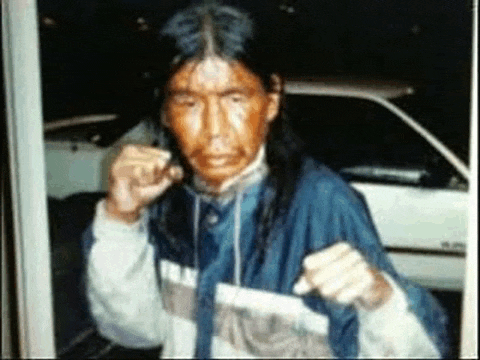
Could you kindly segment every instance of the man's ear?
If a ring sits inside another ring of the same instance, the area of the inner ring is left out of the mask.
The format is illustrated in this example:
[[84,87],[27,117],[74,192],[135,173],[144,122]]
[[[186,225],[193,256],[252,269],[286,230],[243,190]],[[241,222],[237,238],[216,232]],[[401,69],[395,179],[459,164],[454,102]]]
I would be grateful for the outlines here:
[[160,110],[160,121],[163,126],[167,128],[171,127],[170,126],[166,112],[164,108],[164,106],[162,106],[162,108]]
[[278,116],[280,109],[282,93],[283,93],[283,81],[281,77],[277,74],[272,74],[270,81],[270,89],[267,96],[269,101],[267,110],[267,114],[266,118],[267,122],[271,122]]

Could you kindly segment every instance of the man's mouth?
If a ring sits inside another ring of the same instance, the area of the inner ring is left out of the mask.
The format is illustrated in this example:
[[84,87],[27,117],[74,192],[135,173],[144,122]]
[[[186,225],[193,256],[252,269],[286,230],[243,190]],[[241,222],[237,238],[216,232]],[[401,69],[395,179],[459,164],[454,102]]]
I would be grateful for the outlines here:
[[241,149],[237,149],[222,149],[222,151],[213,151],[213,149],[199,149],[193,152],[190,158],[196,162],[198,166],[202,167],[211,168],[215,168],[226,167],[234,165],[242,158],[244,157],[244,153]]
[[231,154],[216,154],[214,155],[202,155],[200,160],[202,162],[208,166],[213,167],[219,167],[229,165],[236,157],[235,155]]

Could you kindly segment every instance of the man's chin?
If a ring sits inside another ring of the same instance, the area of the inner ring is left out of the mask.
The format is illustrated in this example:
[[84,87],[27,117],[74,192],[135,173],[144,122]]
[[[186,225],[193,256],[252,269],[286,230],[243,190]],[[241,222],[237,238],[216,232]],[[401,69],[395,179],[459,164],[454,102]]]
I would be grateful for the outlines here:
[[194,160],[192,164],[198,174],[206,174],[204,175],[213,174],[214,176],[218,176],[215,174],[224,174],[228,177],[231,172],[232,175],[236,172],[242,169],[245,165],[246,161],[242,158],[237,156],[224,155],[222,156],[203,156]]
[[210,185],[216,187],[220,187],[224,183],[241,173],[241,172],[245,166],[238,166],[241,164],[236,164],[236,166],[231,165],[221,166],[203,167],[201,170],[196,172],[202,179]]
[[229,179],[234,177],[241,172],[242,168],[239,168],[227,166],[221,167],[212,167],[208,169],[203,169],[203,171],[198,173],[202,178],[209,182],[223,182]]

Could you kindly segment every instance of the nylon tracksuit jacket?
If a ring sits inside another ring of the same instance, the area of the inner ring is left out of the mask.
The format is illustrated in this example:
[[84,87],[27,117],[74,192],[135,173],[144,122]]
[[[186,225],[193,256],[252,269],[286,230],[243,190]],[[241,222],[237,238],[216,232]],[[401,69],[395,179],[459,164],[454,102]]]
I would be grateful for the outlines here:
[[[220,202],[185,186],[178,186],[168,191],[161,200],[150,207],[135,224],[126,225],[109,218],[105,213],[103,200],[98,203],[94,221],[82,236],[87,265],[87,292],[91,312],[102,335],[124,346],[139,348],[163,345],[162,357],[262,357],[338,357],[343,358],[372,357],[442,357],[447,353],[446,316],[436,301],[426,290],[402,277],[396,272],[383,249],[363,198],[337,175],[320,163],[306,157],[289,210],[272,226],[263,259],[256,244],[257,212],[259,201],[273,195],[267,181],[268,175],[248,184],[235,194],[230,201]],[[377,310],[371,311],[336,304],[317,295],[294,296],[291,289],[302,272],[302,260],[306,255],[327,248],[339,240],[346,241],[361,252],[369,263],[381,270],[394,290],[392,298]],[[159,220],[168,216],[175,230],[167,234]],[[170,200],[166,209],[166,196]]]

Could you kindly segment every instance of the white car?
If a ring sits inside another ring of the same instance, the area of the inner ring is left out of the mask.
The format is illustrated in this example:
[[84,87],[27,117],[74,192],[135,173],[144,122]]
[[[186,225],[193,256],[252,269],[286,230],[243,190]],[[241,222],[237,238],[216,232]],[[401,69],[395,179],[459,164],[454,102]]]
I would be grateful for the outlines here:
[[[414,89],[408,85],[390,82],[341,80],[337,79],[309,80],[287,80],[285,84],[286,100],[286,114],[290,117],[293,128],[305,142],[310,153],[339,173],[364,195],[381,239],[398,271],[420,284],[433,289],[462,291],[463,287],[466,239],[467,235],[467,167],[431,134],[388,99],[414,94]],[[75,193],[106,191],[108,166],[120,144],[129,143],[151,144],[156,136],[146,121],[142,121],[110,146],[98,146],[115,125],[116,114],[98,114],[49,122],[45,125],[48,196],[62,198]]]

